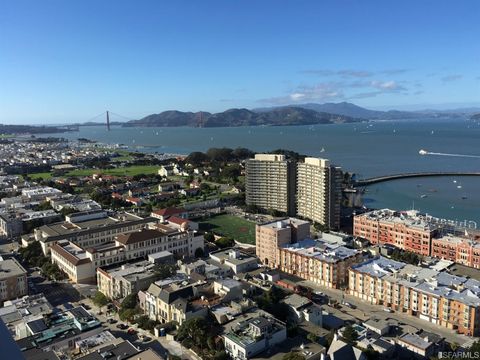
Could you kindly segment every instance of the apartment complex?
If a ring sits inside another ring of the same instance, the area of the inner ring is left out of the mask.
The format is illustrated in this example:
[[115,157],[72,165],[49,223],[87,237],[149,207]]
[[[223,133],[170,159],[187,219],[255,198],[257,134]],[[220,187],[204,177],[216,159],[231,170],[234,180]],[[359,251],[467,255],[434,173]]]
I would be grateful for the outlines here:
[[439,238],[432,239],[432,250],[431,254],[432,256],[448,260],[467,266],[476,268],[480,268],[480,242],[455,236],[450,235]]
[[368,302],[389,307],[396,311],[405,313],[447,328],[455,330],[462,334],[477,337],[480,333],[480,281],[457,276],[427,268],[423,268],[379,257],[351,267],[349,271],[349,293]]
[[277,249],[277,257],[276,264],[278,269],[286,273],[288,273],[330,288],[341,288],[347,285],[348,281],[348,271],[349,267],[362,261],[362,255],[360,251],[337,245],[332,245],[321,241],[309,239],[306,239],[293,244],[288,244],[281,246]]
[[271,154],[256,154],[254,159],[247,160],[246,165],[246,182],[245,186],[246,194],[246,204],[258,206],[263,209],[271,209],[283,212],[289,215],[294,215],[295,211],[295,195],[296,163],[286,159],[285,155]]
[[328,159],[306,157],[304,161],[297,164],[297,215],[311,220],[320,224],[325,225],[332,229],[338,229],[340,225],[340,209],[342,193],[341,185],[342,183],[342,172],[340,168],[332,166]]
[[0,304],[3,304],[4,301],[18,298],[24,296],[28,294],[27,271],[23,268],[17,260],[13,258],[4,260],[0,257]]
[[365,238],[373,244],[389,244],[401,249],[414,252],[426,256],[430,256],[432,240],[439,232],[440,227],[436,224],[430,222],[426,219],[420,216],[417,211],[398,212],[388,209],[381,209],[355,216],[354,221],[354,236]]
[[284,245],[294,243],[304,239],[310,237],[310,223],[306,221],[294,218],[289,218],[283,220],[275,221],[256,226],[256,254],[257,256],[263,264],[272,267],[276,267],[276,256],[277,248]]

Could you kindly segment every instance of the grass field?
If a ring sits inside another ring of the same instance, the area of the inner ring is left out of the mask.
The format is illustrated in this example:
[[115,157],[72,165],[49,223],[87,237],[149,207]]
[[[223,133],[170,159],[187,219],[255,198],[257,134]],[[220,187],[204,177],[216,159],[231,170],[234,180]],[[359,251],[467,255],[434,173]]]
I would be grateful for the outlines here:
[[124,167],[112,169],[107,169],[103,170],[99,169],[79,169],[70,171],[65,175],[70,176],[87,176],[91,175],[95,173],[100,173],[106,175],[128,176],[132,176],[140,174],[157,174],[159,167],[158,165],[142,165],[140,166],[136,166]]
[[34,180],[43,179],[45,179],[46,180],[51,178],[52,177],[52,173],[50,172],[42,172],[40,173],[36,173],[28,174],[29,177]]
[[255,223],[236,216],[228,215],[218,215],[200,222],[200,229],[207,231],[211,231],[222,236],[229,236],[242,243],[255,244]]

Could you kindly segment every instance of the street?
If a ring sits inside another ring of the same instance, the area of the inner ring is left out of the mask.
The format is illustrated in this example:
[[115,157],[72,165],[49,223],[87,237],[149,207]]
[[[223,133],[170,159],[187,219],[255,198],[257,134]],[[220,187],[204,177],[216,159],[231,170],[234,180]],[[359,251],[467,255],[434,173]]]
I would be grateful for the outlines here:
[[[157,338],[148,331],[139,328],[135,325],[130,325],[126,322],[120,320],[117,313],[109,314],[105,313],[106,307],[100,309],[89,299],[85,299],[80,302],[87,305],[92,309],[89,311],[101,321],[103,326],[115,336],[129,341],[136,346],[143,350],[144,349],[150,348],[166,358],[168,353],[178,356],[183,359],[192,360],[201,360],[200,358],[187,349],[182,346],[179,342],[171,340],[167,340],[166,337],[161,337]],[[120,324],[124,324],[129,325],[127,329],[123,330],[116,328]],[[133,328],[137,332],[134,334],[128,334],[128,329]],[[118,321],[114,324],[111,324],[106,321],[109,319],[114,319]],[[147,341],[143,341],[142,338],[150,339]],[[98,315],[99,310],[103,314]],[[77,303],[73,305],[80,305]]]

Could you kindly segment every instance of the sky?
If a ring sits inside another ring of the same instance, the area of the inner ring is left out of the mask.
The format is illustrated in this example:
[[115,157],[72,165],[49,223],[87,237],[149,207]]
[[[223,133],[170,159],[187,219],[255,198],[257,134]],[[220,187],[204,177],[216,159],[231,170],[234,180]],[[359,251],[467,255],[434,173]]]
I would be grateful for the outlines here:
[[318,103],[348,101],[367,108],[388,109],[450,108],[480,105],[480,0],[449,1],[443,0],[362,1],[244,0],[139,1],[107,0],[17,0],[0,2],[0,124],[38,124],[86,121],[107,109],[132,120],[169,109],[216,112],[235,107],[252,108],[312,102]]

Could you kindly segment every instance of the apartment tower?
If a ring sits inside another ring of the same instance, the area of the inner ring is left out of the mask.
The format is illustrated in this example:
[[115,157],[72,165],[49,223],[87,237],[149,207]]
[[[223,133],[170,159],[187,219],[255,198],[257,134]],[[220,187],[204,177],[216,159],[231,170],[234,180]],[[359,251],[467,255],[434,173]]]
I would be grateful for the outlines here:
[[246,165],[246,205],[253,205],[266,210],[271,209],[279,211],[289,215],[295,215],[295,199],[296,163],[286,159],[285,155],[273,154],[256,154],[254,159],[247,160]]
[[297,215],[311,220],[320,224],[325,225],[332,229],[338,229],[340,225],[341,190],[342,176],[341,168],[332,166],[328,159],[306,157],[304,163],[297,163]]

